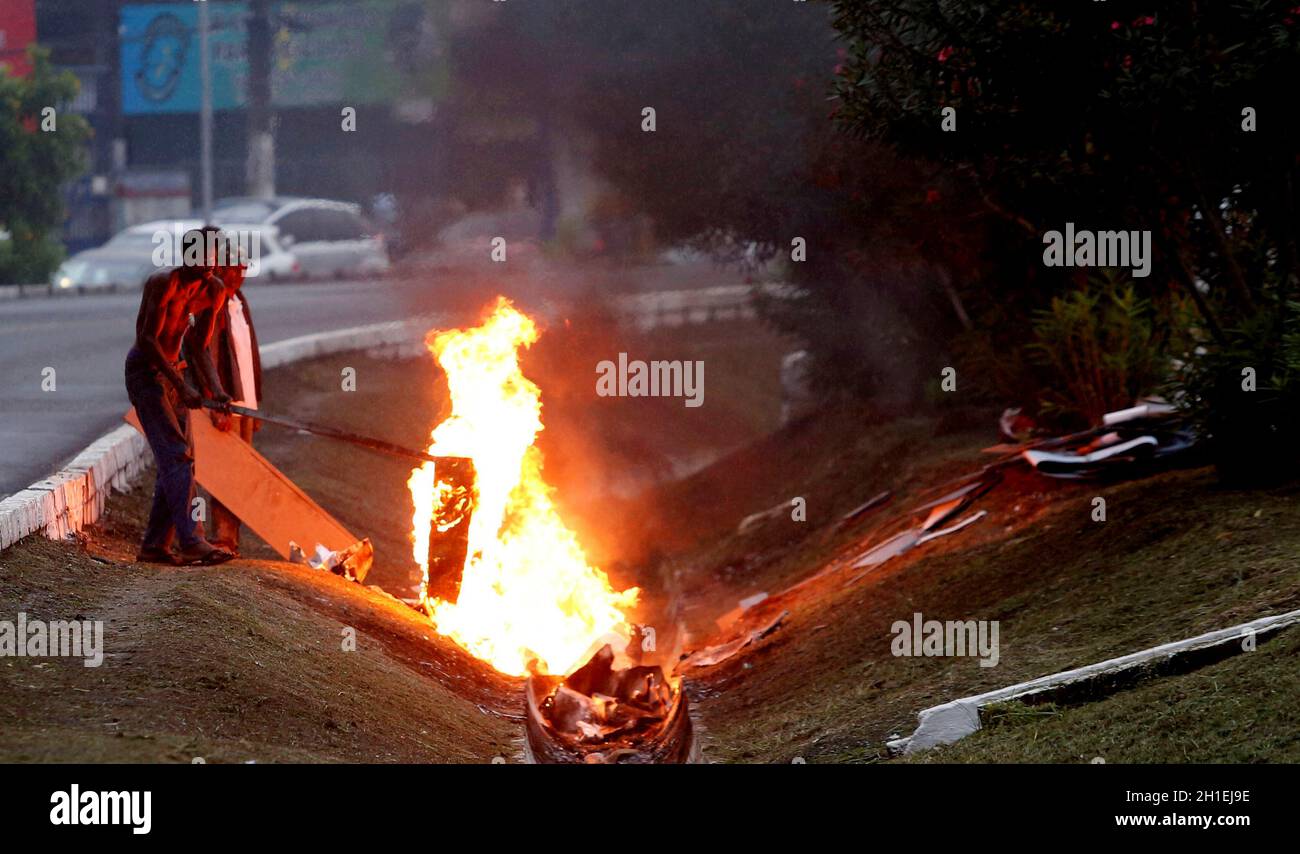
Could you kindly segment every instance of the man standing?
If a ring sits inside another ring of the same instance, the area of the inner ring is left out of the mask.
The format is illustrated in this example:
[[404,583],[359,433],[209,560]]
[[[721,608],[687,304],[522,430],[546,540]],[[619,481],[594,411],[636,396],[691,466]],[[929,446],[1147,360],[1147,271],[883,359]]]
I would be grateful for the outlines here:
[[[217,318],[207,353],[215,366],[221,387],[229,391],[236,405],[255,410],[261,399],[262,380],[259,348],[250,310],[241,286],[245,278],[246,267],[235,246],[230,246],[228,265],[217,268],[217,272],[227,288],[225,308]],[[214,546],[238,556],[241,522],[232,511],[213,497],[210,503],[211,541]],[[252,444],[252,436],[259,426],[255,419],[213,409],[209,414],[214,425],[220,430],[231,431],[245,442]]]
[[[212,565],[231,560],[233,555],[206,542],[191,510],[194,491],[194,457],[188,410],[202,406],[202,396],[183,378],[182,343],[192,324],[204,346],[196,351],[198,369],[207,382],[213,401],[225,405],[230,401],[216,378],[207,349],[218,313],[224,308],[225,286],[212,270],[216,259],[207,238],[216,228],[188,231],[182,238],[185,262],[180,267],[154,273],[145,280],[136,326],[136,342],[126,357],[125,378],[127,392],[156,460],[157,473],[152,507],[137,561],[190,565]],[[179,539],[179,552],[172,554],[172,539]]]

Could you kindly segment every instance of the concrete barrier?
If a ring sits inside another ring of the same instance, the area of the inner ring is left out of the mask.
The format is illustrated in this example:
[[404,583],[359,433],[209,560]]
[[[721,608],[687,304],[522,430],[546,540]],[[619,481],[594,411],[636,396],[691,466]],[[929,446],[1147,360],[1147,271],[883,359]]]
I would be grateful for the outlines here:
[[[90,444],[59,471],[0,501],[0,550],[38,532],[52,539],[62,539],[101,518],[108,495],[128,489],[152,460],[144,437],[125,423]],[[366,325],[293,338],[260,347],[263,368],[269,369],[324,355],[360,349],[381,357],[403,357],[422,353],[424,333],[444,319],[439,316],[424,316],[402,321]]]
[[0,299],[14,299],[35,296],[51,296],[54,292],[52,285],[47,284],[12,284],[0,285]]
[[1099,699],[1132,682],[1144,670],[1179,672],[1179,661],[1194,665],[1242,652],[1245,640],[1258,641],[1300,622],[1300,609],[1154,647],[1120,657],[1065,671],[978,695],[962,698],[918,712],[918,726],[911,736],[887,742],[891,752],[909,754],[957,741],[981,729],[981,710],[993,704],[1014,701],[1049,702],[1057,696],[1078,696],[1090,691]]
[[784,298],[794,293],[789,285],[782,283],[765,283],[752,285],[731,285],[685,290],[649,292],[619,296],[614,303],[616,312],[625,321],[646,332],[658,327],[677,327],[715,322],[750,320],[757,318],[755,297]]

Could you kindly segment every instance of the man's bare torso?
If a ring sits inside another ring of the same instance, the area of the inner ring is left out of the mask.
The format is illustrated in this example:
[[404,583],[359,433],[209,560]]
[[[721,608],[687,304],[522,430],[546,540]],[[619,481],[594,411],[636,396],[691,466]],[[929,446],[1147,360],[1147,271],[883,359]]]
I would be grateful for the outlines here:
[[157,340],[164,357],[171,362],[178,362],[185,335],[189,330],[192,316],[196,317],[208,310],[220,310],[225,301],[218,288],[211,288],[202,278],[188,283],[182,282],[176,270],[155,272],[146,279],[136,323],[137,342],[148,334],[147,323],[151,314],[158,319]]
[[173,362],[178,361],[183,338],[188,328],[192,297],[202,286],[200,281],[184,284],[175,270],[157,272],[149,276],[144,283],[140,308],[137,316],[136,331],[138,340],[147,335],[149,331],[146,327],[152,304],[154,310],[153,315],[161,321],[156,337],[160,348],[167,359]]

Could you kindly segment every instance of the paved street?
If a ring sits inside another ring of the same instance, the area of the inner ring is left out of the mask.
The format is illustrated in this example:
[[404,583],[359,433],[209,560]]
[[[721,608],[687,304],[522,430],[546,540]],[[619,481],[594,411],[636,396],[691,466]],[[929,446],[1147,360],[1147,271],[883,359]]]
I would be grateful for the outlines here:
[[[107,295],[0,300],[0,497],[10,494],[51,473],[118,422],[128,406],[123,381],[123,359],[132,342],[139,291]],[[414,283],[349,281],[314,284],[252,287],[249,297],[262,344],[306,334],[374,322],[400,319],[433,308],[435,288]],[[55,391],[42,391],[42,371],[49,366],[55,369]]]

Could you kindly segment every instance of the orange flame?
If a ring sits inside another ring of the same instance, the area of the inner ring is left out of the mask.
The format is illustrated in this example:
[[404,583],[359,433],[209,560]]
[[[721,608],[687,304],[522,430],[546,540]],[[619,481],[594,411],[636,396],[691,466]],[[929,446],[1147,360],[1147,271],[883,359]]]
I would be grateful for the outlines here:
[[[542,455],[533,443],[542,426],[540,389],[519,370],[518,348],[531,346],[539,336],[534,322],[500,297],[489,317],[478,327],[431,333],[426,343],[445,372],[452,404],[451,415],[433,430],[428,451],[434,455],[471,457],[476,470],[475,505],[469,528],[469,546],[456,603],[435,598],[427,604],[438,631],[506,674],[525,675],[529,660],[538,659],[539,671],[565,675],[581,665],[599,640],[631,635],[624,611],[636,604],[637,587],[616,593],[604,571],[589,564],[575,536],[558,515],[542,473]],[[413,554],[427,581],[430,522],[451,486],[434,482],[434,464],[427,463],[413,471],[407,483],[413,498]]]

